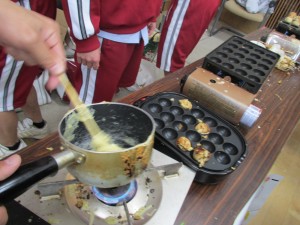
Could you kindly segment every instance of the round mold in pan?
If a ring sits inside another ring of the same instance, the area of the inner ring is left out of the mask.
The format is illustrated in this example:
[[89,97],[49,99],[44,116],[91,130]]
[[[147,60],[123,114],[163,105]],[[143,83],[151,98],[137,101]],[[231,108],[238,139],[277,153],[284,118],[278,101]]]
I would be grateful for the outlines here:
[[[219,117],[213,113],[204,108],[197,102],[190,99],[184,95],[172,92],[163,92],[147,98],[140,107],[148,112],[154,119],[156,123],[156,136],[164,145],[168,146],[172,154],[174,154],[182,160],[186,165],[195,170],[225,173],[224,171],[232,172],[236,166],[240,165],[240,160],[244,158],[246,153],[246,144],[244,138],[236,128],[228,122]],[[193,147],[200,145],[211,153],[209,160],[205,163],[203,167],[199,167],[199,163],[193,158],[193,151],[184,151],[179,148],[176,143],[177,139],[182,136],[186,137],[190,140]],[[210,128],[209,134],[201,134],[195,130],[195,127],[199,121],[199,120],[207,124]],[[184,109],[178,101],[182,99],[188,99],[192,104],[192,109]]]

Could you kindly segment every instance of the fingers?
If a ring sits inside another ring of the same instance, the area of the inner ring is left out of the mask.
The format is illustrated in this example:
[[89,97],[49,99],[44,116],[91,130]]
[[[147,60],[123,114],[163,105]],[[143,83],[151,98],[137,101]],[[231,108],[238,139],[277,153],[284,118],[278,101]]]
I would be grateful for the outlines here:
[[[46,69],[48,69],[51,75],[59,75],[66,71],[66,66],[65,53],[60,35],[60,29],[59,24],[52,20],[46,17],[42,17],[36,12],[32,11],[33,15],[37,17],[42,23],[43,25],[40,29],[39,45],[36,45],[36,48],[33,48],[33,54],[38,54],[40,57],[36,59],[39,60],[39,64]],[[44,50],[38,49],[39,46]]]
[[92,67],[94,70],[98,70],[99,68],[99,63],[94,63],[92,66]]
[[40,42],[39,42],[32,48],[31,49],[29,54],[33,55],[37,58],[35,58],[38,62],[38,64],[49,71],[50,75],[54,75],[57,76],[64,72],[66,67],[65,64],[65,60],[64,58],[60,58],[57,55],[53,54],[52,49],[49,49],[44,43]]
[[156,27],[156,22],[150,22],[148,25],[148,33],[149,37],[152,37],[153,33],[154,34]]
[[61,37],[58,37],[56,33],[48,33],[43,35],[47,35],[47,40],[46,38],[44,43],[42,39],[31,48],[31,54],[36,56],[36,58],[41,66],[49,70],[50,75],[54,75],[56,76],[62,74],[66,69],[66,63],[64,55],[61,54],[64,53],[64,52],[60,38]]
[[77,62],[80,64],[87,66],[88,68],[92,68],[96,70],[99,68],[99,62],[93,61],[91,59],[91,61],[84,59],[80,57],[77,57]]
[[15,12],[11,14],[14,15],[18,14],[17,18],[21,18],[19,22],[20,27],[16,30],[14,26],[9,26],[13,24],[7,24],[4,34],[9,33],[9,38],[4,39],[4,45],[8,53],[16,58],[16,59],[25,61],[26,64],[31,65],[39,65],[48,70],[51,75],[57,75],[65,71],[66,66],[63,45],[60,36],[59,25],[54,21],[33,11],[25,10],[20,7],[15,7]]
[[0,176],[0,180],[4,180],[5,179],[14,173],[20,165],[21,163],[21,157],[18,155],[13,155],[8,158],[4,160],[0,161],[0,172],[1,170]]
[[154,34],[156,27],[155,23],[153,24],[152,22],[151,24],[148,28],[148,31],[149,37],[152,37],[153,33]]
[[49,47],[49,52],[50,52],[48,60],[50,61],[45,62],[44,66],[48,69],[51,75],[57,75],[55,76],[62,74],[66,69],[66,65],[65,54],[62,43],[60,39],[60,37],[58,37],[57,33],[52,33],[46,41]]
[[91,63],[93,62],[88,62],[87,61],[86,66],[91,69],[92,67],[94,70],[98,70],[99,66],[99,64],[100,63],[96,62]]
[[5,207],[0,207],[0,225],[3,225],[7,224],[8,218],[7,211]]
[[50,76],[47,82],[46,87],[47,89],[51,91],[55,89],[58,85],[60,81],[59,80],[58,76]]
[[77,62],[80,64],[87,66],[88,68],[92,68],[96,70],[99,68],[100,64],[100,57],[101,51],[100,53],[100,48],[97,49],[90,52],[84,53],[77,53]]

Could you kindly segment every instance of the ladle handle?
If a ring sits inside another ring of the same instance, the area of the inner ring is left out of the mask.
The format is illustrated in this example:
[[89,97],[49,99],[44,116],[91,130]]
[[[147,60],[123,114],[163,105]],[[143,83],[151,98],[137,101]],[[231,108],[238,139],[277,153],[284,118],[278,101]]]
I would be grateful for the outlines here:
[[65,73],[59,76],[59,78],[60,82],[64,88],[66,93],[74,107],[76,107],[77,110],[79,114],[80,115],[85,118],[83,122],[88,131],[92,138],[93,137],[100,133],[100,129],[86,105],[81,101],[79,97],[77,92],[69,80],[66,74]]
[[64,87],[66,93],[74,107],[79,106],[82,104],[83,104],[79,97],[77,92],[73,86],[65,73],[63,73],[58,77],[62,86]]
[[19,168],[13,175],[4,180],[0,182],[0,205],[6,204],[22,194],[27,190],[34,184],[46,177],[57,172],[59,167],[54,157],[50,156],[45,157],[38,160],[24,165]]

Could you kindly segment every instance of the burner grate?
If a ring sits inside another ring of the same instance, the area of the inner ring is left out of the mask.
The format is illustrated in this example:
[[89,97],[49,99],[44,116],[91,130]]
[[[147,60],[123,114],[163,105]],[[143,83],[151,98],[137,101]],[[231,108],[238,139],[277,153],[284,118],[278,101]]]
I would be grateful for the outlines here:
[[[133,221],[135,225],[144,225],[155,215],[159,207],[162,197],[162,181],[157,170],[152,170],[146,171],[136,178],[136,180],[127,185],[117,188],[111,188],[101,189],[82,184],[81,183],[68,185],[64,187],[64,196],[69,207],[72,213],[79,216],[86,224],[90,224],[92,220],[94,225],[121,224],[128,224]],[[128,196],[130,192],[133,192],[132,197],[126,204],[128,210],[126,212],[124,196]],[[66,180],[73,179],[73,178],[69,173]],[[120,203],[113,202],[117,200]],[[128,221],[128,214],[130,218]]]
[[[192,182],[195,175],[193,171],[183,165],[179,172],[179,176],[173,177],[173,176],[161,178],[162,171],[159,172],[159,176],[152,174],[154,171],[146,171],[137,177],[138,189],[136,195],[127,205],[130,216],[132,216],[139,210],[144,209],[141,215],[145,218],[138,220],[132,220],[134,225],[173,225]],[[125,214],[124,206],[109,206],[96,199],[92,191],[90,186],[82,187],[83,191],[82,196],[88,204],[84,204],[80,210],[75,204],[79,199],[75,198],[78,193],[74,193],[76,184],[72,184],[63,189],[61,193],[61,199],[52,199],[40,201],[40,197],[36,192],[38,186],[34,186],[16,200],[37,215],[47,221],[51,221],[52,224],[69,225],[79,225],[88,224],[94,220],[93,225],[107,225],[106,220],[115,220],[110,222],[116,222],[115,225],[127,225],[128,221]],[[154,167],[159,167],[176,162],[174,160],[154,149],[152,156],[151,163]],[[74,179],[68,173],[67,169],[62,169],[53,177],[46,178],[42,183],[48,183],[55,182],[67,179]],[[145,200],[144,194],[148,195]],[[71,197],[67,201],[66,197]],[[99,204],[103,207],[98,208]]]

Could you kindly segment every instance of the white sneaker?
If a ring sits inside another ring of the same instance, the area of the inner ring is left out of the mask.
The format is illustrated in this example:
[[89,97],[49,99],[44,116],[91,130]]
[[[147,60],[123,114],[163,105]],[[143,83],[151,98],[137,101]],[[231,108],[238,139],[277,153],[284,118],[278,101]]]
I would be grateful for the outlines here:
[[6,147],[0,144],[0,160],[8,156],[13,154],[26,147],[27,147],[27,145],[21,138],[20,140],[20,144],[18,148],[19,149],[14,150],[10,150]]
[[18,125],[18,137],[21,138],[28,138],[41,139],[45,137],[49,132],[49,128],[47,123],[44,124],[46,125],[42,128],[38,128],[33,125],[33,121],[31,119],[27,118],[25,118],[21,123],[19,120]]
[[144,86],[141,86],[136,83],[135,84],[129,87],[126,87],[127,90],[133,92],[138,90],[142,88]]

